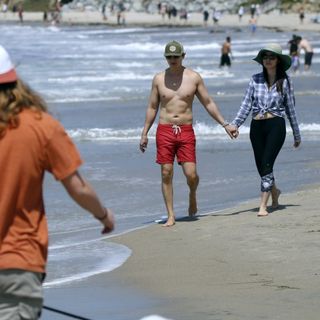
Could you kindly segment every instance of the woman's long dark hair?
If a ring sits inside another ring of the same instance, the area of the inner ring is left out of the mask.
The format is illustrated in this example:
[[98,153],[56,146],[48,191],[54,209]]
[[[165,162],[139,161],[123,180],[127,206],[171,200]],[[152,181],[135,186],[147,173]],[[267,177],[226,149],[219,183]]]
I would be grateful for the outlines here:
[[[289,82],[287,73],[286,72],[283,67],[282,63],[278,63],[277,66],[275,84],[276,82],[277,91],[281,93],[282,95],[283,91],[283,83],[286,78],[287,81],[289,86],[290,86],[290,82]],[[269,83],[268,73],[266,68],[263,65],[263,74],[264,78],[269,85],[271,85],[274,83]]]
[[[289,86],[290,86],[289,79],[288,81],[288,76],[283,67],[283,65],[282,63],[278,63],[277,65],[275,82],[276,84],[277,91],[282,94],[283,92],[283,83],[286,78],[287,81]],[[264,77],[266,81],[269,85],[273,85],[269,82],[268,75],[266,68],[263,65],[263,71]]]
[[19,124],[19,113],[24,109],[32,109],[39,112],[39,116],[43,112],[47,112],[47,106],[44,100],[34,91],[26,84],[22,80],[18,79],[17,81],[12,83],[0,84],[0,139],[5,134],[7,127],[17,127]]

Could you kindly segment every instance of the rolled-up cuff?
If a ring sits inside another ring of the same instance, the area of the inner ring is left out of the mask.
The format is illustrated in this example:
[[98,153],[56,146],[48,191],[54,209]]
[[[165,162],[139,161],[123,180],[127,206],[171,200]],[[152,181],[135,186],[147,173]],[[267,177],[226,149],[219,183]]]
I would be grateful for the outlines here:
[[299,134],[294,134],[294,140],[295,142],[300,141],[301,141],[301,135]]
[[266,175],[261,177],[261,192],[267,192],[271,191],[272,188],[274,184],[274,176],[272,171],[271,173],[270,173]]
[[233,120],[230,124],[237,127],[238,128],[242,125],[238,122],[234,120],[234,122]]

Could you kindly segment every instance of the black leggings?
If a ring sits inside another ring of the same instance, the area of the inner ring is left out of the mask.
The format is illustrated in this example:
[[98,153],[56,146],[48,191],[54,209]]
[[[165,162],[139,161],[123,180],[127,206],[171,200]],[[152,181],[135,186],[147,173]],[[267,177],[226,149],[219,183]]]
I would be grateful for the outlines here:
[[270,192],[274,184],[273,167],[276,159],[284,143],[286,135],[286,127],[284,118],[280,117],[274,117],[274,118],[262,120],[252,120],[250,128],[250,138],[254,153],[256,165],[261,179],[261,192]]

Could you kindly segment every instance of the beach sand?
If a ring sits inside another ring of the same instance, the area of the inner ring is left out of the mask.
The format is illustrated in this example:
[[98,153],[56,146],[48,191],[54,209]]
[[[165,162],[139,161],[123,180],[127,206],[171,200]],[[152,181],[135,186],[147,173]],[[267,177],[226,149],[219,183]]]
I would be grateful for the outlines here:
[[[258,201],[245,203],[234,208],[200,217],[194,221],[180,220],[173,228],[166,228],[156,225],[117,237],[111,241],[123,244],[132,249],[133,254],[123,266],[112,272],[96,277],[95,283],[106,283],[112,278],[120,287],[125,285],[153,297],[153,303],[145,305],[140,311],[145,315],[155,313],[171,319],[192,320],[234,319],[258,320],[256,319],[319,320],[320,308],[319,300],[320,280],[320,219],[318,206],[320,190],[320,186],[311,186],[296,193],[281,195],[279,210],[273,212],[266,218],[257,218]],[[154,301],[158,297],[159,305]]]
[[[166,228],[158,224],[110,238],[108,241],[124,244],[132,250],[132,256],[119,268],[113,271],[95,276],[79,282],[75,282],[66,287],[54,288],[45,291],[45,304],[63,310],[96,320],[137,320],[152,314],[175,320],[257,320],[261,319],[276,320],[318,320],[320,311],[319,297],[320,283],[320,219],[318,205],[320,186],[310,186],[299,192],[281,195],[279,210],[273,212],[267,217],[257,217],[258,199],[218,212],[199,217],[192,221],[185,219],[178,221],[174,227]],[[44,310],[42,319],[49,320],[57,319],[58,315]]]
[[[311,20],[317,13],[306,13],[306,17],[303,24],[300,23],[298,14],[294,13],[282,14],[281,15],[277,12],[259,15],[257,26],[259,27],[266,27],[275,29],[281,31],[289,30],[296,31],[320,31],[320,24],[313,23]],[[179,19],[174,20],[162,19],[161,15],[157,14],[150,14],[142,12],[126,12],[125,14],[126,26],[166,26],[170,25],[179,26],[203,26],[203,17],[202,13],[190,13],[189,18],[187,22],[183,22]],[[62,24],[85,24],[117,26],[117,20],[116,15],[108,15],[108,19],[104,21],[100,12],[96,11],[66,11],[62,13]],[[224,14],[215,28],[224,27],[239,27],[248,26],[249,22],[249,15],[244,15],[240,23],[236,14]],[[24,22],[27,23],[34,22],[41,23],[43,18],[43,12],[24,12]],[[0,23],[13,22],[18,22],[19,20],[18,15],[11,12],[4,13],[6,14],[0,13]],[[208,28],[212,28],[213,24],[210,19]]]

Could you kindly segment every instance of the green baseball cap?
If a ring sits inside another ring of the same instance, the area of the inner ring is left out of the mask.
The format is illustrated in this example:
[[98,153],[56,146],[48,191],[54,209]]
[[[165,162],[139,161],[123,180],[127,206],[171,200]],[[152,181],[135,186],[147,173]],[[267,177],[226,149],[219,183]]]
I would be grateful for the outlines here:
[[292,60],[290,56],[288,55],[282,54],[282,49],[280,45],[276,43],[272,43],[267,45],[259,51],[258,55],[253,59],[255,61],[262,65],[263,65],[263,55],[267,52],[271,52],[275,54],[279,59],[285,71],[289,69],[291,65]]
[[185,54],[184,48],[182,44],[176,41],[170,41],[165,47],[164,55],[165,57],[172,56],[181,56]]

